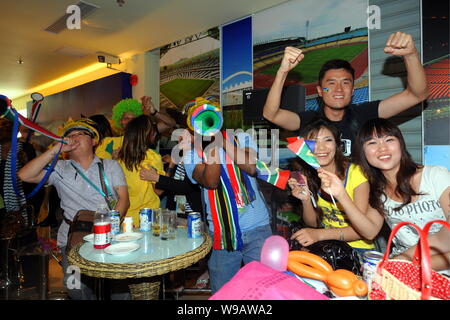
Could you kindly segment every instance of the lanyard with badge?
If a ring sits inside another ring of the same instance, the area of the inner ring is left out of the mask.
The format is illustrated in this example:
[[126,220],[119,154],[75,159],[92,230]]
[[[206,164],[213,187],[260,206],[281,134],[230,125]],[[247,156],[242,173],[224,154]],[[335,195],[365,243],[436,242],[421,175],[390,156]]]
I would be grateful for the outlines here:
[[87,182],[100,194],[104,197],[109,209],[109,210],[113,210],[117,202],[112,193],[108,180],[104,171],[103,163],[99,161],[98,165],[99,169],[99,174],[102,186],[102,190],[90,180],[84,173],[71,163],[72,166],[81,177]]

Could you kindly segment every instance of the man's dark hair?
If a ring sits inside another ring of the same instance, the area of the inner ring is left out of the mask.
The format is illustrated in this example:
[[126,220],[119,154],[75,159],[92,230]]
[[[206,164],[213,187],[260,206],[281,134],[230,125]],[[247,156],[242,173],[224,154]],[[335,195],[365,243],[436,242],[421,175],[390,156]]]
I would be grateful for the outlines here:
[[96,128],[100,136],[100,140],[101,140],[106,137],[111,137],[113,136],[113,132],[111,126],[111,125],[108,120],[104,115],[100,114],[96,114],[89,117],[89,119],[90,119],[95,122],[96,126]]
[[353,79],[354,81],[355,75],[355,71],[349,62],[345,60],[339,59],[334,59],[328,61],[323,64],[319,72],[319,76],[318,81],[320,86],[325,74],[328,70],[337,69],[344,69],[350,73],[351,73]]

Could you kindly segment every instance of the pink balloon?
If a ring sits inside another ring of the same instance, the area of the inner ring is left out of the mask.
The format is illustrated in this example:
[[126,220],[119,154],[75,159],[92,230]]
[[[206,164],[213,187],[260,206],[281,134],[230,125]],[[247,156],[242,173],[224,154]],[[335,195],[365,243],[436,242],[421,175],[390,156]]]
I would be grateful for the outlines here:
[[261,263],[274,269],[280,271],[286,271],[288,259],[289,246],[287,240],[280,236],[274,235],[266,239],[263,245],[261,253]]

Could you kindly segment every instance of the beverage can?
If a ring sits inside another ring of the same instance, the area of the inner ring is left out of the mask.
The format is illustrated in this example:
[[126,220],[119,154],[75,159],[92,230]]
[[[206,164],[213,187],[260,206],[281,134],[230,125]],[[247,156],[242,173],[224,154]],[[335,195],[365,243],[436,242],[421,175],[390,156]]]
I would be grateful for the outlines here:
[[373,276],[375,275],[378,263],[380,262],[383,256],[383,254],[379,252],[375,251],[368,251],[363,254],[363,280],[370,286]]
[[120,213],[116,210],[112,210],[110,211],[111,227],[111,234],[115,235],[116,234],[120,233]]
[[198,238],[202,237],[202,225],[201,216],[199,212],[191,212],[193,213],[189,213],[187,223],[188,237],[191,238]]
[[142,208],[139,213],[140,221],[140,231],[146,232],[151,230],[152,210],[153,209],[146,208]]

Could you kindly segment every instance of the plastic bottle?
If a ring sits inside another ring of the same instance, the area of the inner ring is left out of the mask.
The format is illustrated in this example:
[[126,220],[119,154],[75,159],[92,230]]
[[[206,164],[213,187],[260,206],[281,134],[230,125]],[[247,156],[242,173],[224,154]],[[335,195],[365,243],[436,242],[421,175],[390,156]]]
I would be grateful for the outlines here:
[[111,244],[111,221],[109,211],[106,205],[104,206],[100,206],[96,211],[94,215],[94,249],[103,249],[107,247]]

